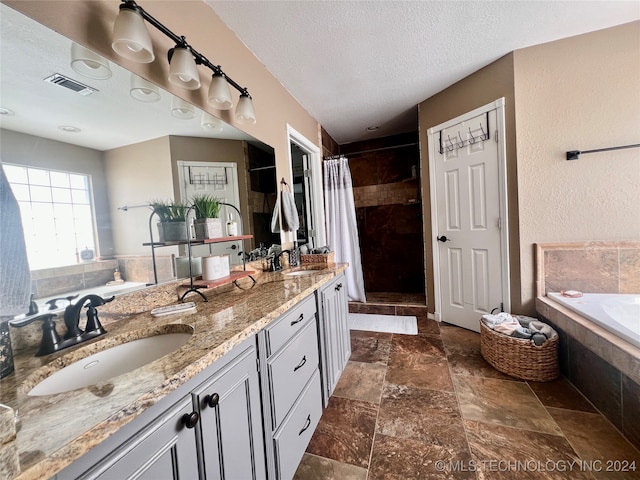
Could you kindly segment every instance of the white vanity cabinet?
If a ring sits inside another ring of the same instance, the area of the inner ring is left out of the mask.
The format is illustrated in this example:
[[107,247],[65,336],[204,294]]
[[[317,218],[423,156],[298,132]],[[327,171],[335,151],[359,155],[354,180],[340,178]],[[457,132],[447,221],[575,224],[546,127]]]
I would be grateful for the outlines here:
[[321,359],[321,367],[323,379],[323,400],[325,407],[344,369],[351,354],[351,347],[348,320],[348,300],[346,294],[346,280],[344,274],[341,274],[317,291],[319,318],[320,341],[322,354]]
[[265,476],[265,464],[255,336],[239,345],[176,391],[159,402],[57,475],[56,480],[79,479],[120,480],[130,479],[151,480],[236,480],[263,480]]
[[314,431],[322,414],[322,398],[319,365],[319,354],[316,305],[315,295],[311,294],[259,333],[259,344],[262,388],[263,392],[263,413],[266,443],[268,478],[272,480],[288,480],[292,479]]

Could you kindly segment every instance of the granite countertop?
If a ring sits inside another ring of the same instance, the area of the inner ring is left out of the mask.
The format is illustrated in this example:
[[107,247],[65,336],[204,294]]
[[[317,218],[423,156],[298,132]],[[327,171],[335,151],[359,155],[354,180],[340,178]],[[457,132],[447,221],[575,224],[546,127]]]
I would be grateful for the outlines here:
[[[14,445],[20,463],[20,474],[9,478],[32,480],[48,478],[68,465],[213,363],[245,339],[255,334],[282,314],[347,268],[345,264],[330,264],[321,268],[315,267],[313,275],[287,276],[287,272],[260,272],[255,276],[257,283],[252,287],[251,279],[239,280],[240,288],[230,285],[202,291],[208,299],[206,303],[196,294],[190,294],[185,300],[197,302],[197,311],[154,318],[149,312],[152,308],[176,302],[176,292],[185,292],[175,283],[154,287],[122,296],[99,309],[101,321],[109,333],[93,340],[44,357],[34,357],[37,346],[14,354],[15,373],[0,381],[0,403],[8,406],[18,413],[18,430]],[[28,391],[49,374],[77,360],[114,345],[150,335],[193,330],[193,336],[184,346],[170,354],[133,371],[95,385],[65,393],[36,397],[27,396]]]

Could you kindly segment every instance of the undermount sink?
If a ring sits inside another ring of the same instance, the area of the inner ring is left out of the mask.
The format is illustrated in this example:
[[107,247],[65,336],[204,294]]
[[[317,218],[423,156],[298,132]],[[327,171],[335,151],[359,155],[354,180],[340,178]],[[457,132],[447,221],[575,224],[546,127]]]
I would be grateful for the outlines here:
[[137,339],[108,348],[76,361],[47,377],[28,392],[28,396],[43,396],[67,392],[99,383],[139,368],[176,350],[188,342],[192,335],[193,331],[187,331],[158,334]]

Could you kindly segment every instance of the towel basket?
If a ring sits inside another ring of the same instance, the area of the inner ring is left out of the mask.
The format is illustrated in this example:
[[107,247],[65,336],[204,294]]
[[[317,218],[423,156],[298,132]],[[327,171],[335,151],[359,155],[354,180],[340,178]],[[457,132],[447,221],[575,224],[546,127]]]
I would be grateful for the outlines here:
[[301,254],[300,258],[302,265],[312,265],[327,264],[331,264],[335,263],[335,251],[330,251],[329,253],[323,254]]
[[554,380],[559,377],[559,365],[558,356],[559,336],[554,337],[537,347],[531,340],[512,337],[493,330],[480,321],[481,335],[481,355],[492,367],[501,372],[523,380],[546,382]]

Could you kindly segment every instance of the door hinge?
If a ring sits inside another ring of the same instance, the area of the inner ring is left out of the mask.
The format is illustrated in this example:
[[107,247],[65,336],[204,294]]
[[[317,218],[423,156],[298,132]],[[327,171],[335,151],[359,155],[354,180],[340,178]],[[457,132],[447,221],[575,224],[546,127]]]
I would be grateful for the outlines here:
[[495,137],[495,142],[497,143],[499,142],[498,131],[499,130],[495,130],[494,139]]
[[308,230],[308,233],[310,237],[315,237],[316,235],[316,230],[312,228]]
[[502,220],[500,216],[498,219],[498,229],[501,230],[502,230]]
[[311,170],[309,169],[305,169],[303,172],[303,176],[306,178],[311,178]]

